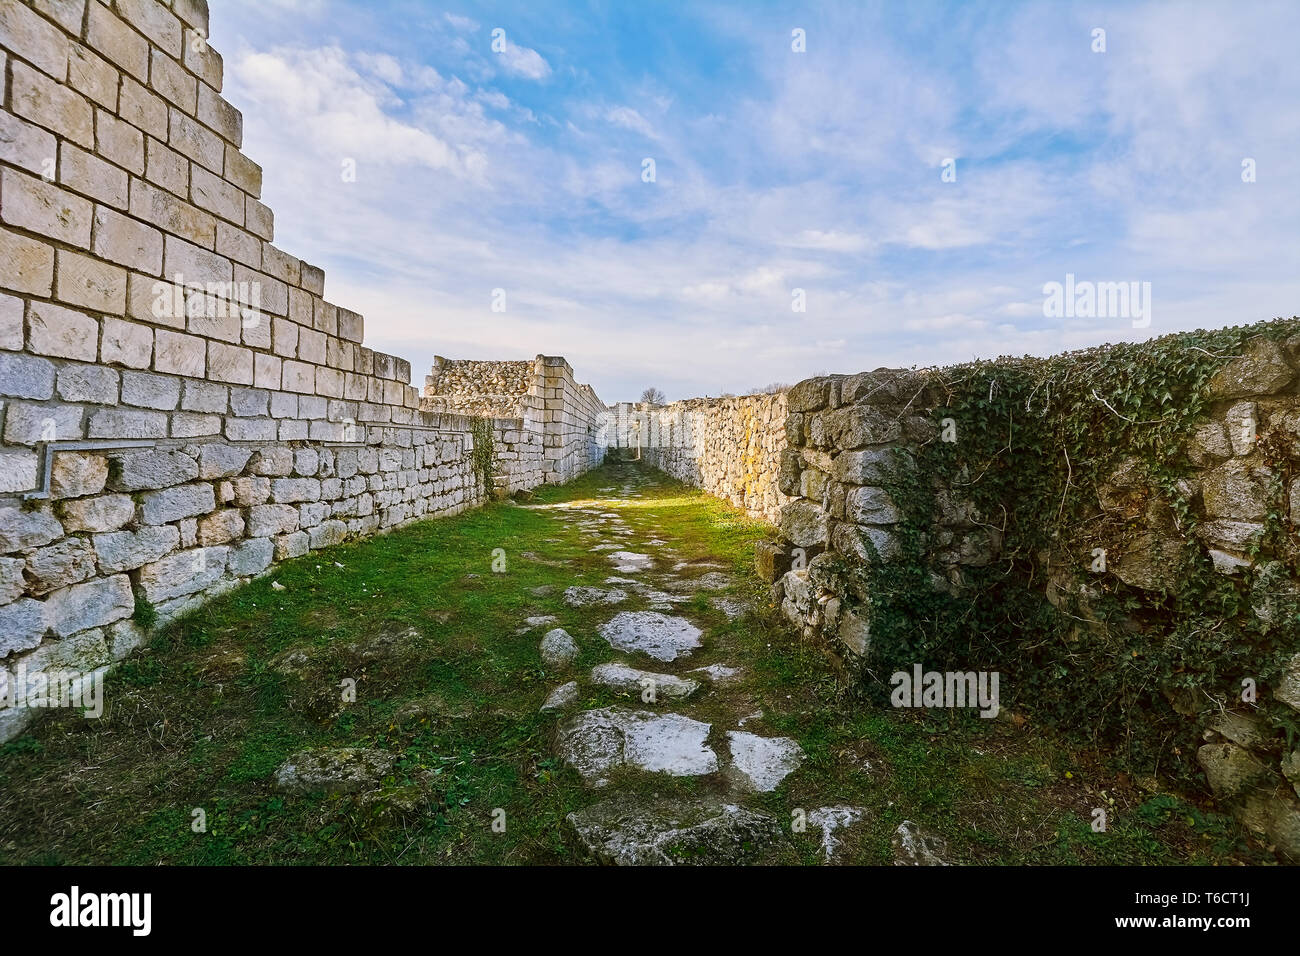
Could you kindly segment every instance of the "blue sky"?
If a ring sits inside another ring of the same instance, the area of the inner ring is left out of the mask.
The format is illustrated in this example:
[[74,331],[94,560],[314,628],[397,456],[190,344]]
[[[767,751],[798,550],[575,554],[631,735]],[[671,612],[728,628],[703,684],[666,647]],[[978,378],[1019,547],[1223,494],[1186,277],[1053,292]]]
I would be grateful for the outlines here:
[[[245,152],[265,167],[264,199],[276,212],[276,244],[326,269],[328,298],[367,316],[366,345],[411,359],[419,386],[435,353],[457,358],[519,358],[562,353],[606,401],[629,399],[653,384],[674,398],[737,392],[825,372],[945,363],[1004,354],[1044,354],[1106,342],[1296,314],[1300,300],[1300,4],[1288,3],[617,3],[439,4],[405,0],[213,0],[210,39],[226,59],[226,96],[245,113]],[[1137,329],[1128,317],[1045,319],[1043,286],[1070,274],[1091,282],[1151,282],[1151,326]],[[1094,52],[1093,29],[1105,29],[1106,52]],[[505,290],[505,312],[492,312],[494,289]],[[794,29],[805,31],[806,51],[791,50]],[[655,160],[655,182],[642,181],[644,159]],[[1254,160],[1255,182],[1242,182],[1244,159]],[[944,160],[955,159],[956,181],[943,181]],[[802,288],[807,311],[792,311],[794,290]],[[491,48],[496,29],[504,30],[504,52]]]

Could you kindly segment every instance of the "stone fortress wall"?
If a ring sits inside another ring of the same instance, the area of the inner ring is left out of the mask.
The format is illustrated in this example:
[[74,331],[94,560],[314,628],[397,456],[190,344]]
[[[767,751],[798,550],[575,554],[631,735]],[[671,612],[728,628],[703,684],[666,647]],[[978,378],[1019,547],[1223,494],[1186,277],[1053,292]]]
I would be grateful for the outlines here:
[[620,403],[611,409],[609,446],[635,450],[652,465],[683,482],[702,489],[745,510],[749,516],[777,524],[782,507],[792,498],[778,487],[777,479],[782,452],[788,447],[785,432],[787,413],[786,392],[735,397],[691,399],[654,407],[641,403]]
[[[1187,625],[1165,596],[1180,587],[1188,545],[1244,598],[1238,628],[1251,647],[1212,651],[1198,665],[1232,675],[1252,672],[1275,647],[1294,655],[1259,693],[1282,707],[1271,724],[1253,705],[1233,704],[1229,685],[1216,686],[1219,700],[1174,681],[1156,691],[1200,738],[1195,757],[1217,797],[1285,856],[1300,861],[1300,750],[1286,744],[1278,724],[1300,718],[1300,581],[1295,570],[1300,522],[1300,326],[1293,319],[1249,327],[1239,356],[1232,353],[1205,384],[1205,406],[1185,447],[1186,470],[1169,491],[1145,472],[1119,435],[1116,418],[1104,416],[1082,433],[1091,458],[1116,460],[1094,489],[1077,487],[1078,473],[1064,481],[1070,495],[1093,494],[1087,520],[1108,529],[1102,588],[1080,569],[1080,556],[1049,545],[1025,564],[1004,554],[1005,522],[1042,468],[1022,456],[996,460],[1006,497],[979,510],[965,491],[982,479],[970,469],[925,473],[917,482],[933,498],[920,541],[931,589],[965,606],[972,578],[1005,564],[1019,586],[1084,623],[1068,634],[1068,641],[1108,641],[1095,626],[1103,617],[1102,591],[1137,609],[1122,619],[1122,629],[1157,647]],[[773,584],[773,597],[791,623],[856,669],[873,662],[873,617],[881,598],[870,590],[870,573],[834,573],[908,563],[906,506],[892,495],[916,476],[916,463],[940,441],[945,416],[954,414],[945,377],[970,368],[891,370],[810,378],[777,395],[683,401],[660,407],[626,403],[613,407],[610,446],[635,450],[651,464],[779,526],[777,539],[756,549],[759,574]],[[1086,379],[1107,348],[1056,357],[1060,371],[1107,394],[1115,382]],[[1150,354],[1164,347],[1166,368],[1186,369],[1207,350],[1175,336],[1135,349]],[[1033,636],[1025,632],[1025,659],[1003,663],[1025,675]],[[1042,522],[1058,513],[1059,490]],[[1189,503],[1190,513],[1180,514],[1173,494]],[[1143,724],[1146,712],[1132,712],[1127,719]],[[1096,562],[1091,545],[1082,555]]]
[[[490,496],[574,476],[601,459],[595,440],[599,402],[562,358],[494,365],[531,367],[524,415],[473,417],[495,407],[423,408],[407,361],[363,346],[363,317],[324,298],[324,271],[274,246],[273,212],[260,201],[261,168],[241,152],[242,114],[222,98],[222,57],[208,45],[206,0],[0,0],[0,644],[0,681],[16,670],[100,672],[142,642],[141,618],[164,622],[291,557],[430,516],[456,514]],[[0,741],[14,735],[30,710],[0,710]],[[491,476],[475,452],[475,433],[492,438]]]
[[543,483],[563,483],[599,465],[604,459],[608,411],[590,386],[576,382],[571,365],[562,357],[538,355],[531,361],[448,360],[438,356],[427,380],[421,409],[493,417],[495,488],[499,493],[511,493]]

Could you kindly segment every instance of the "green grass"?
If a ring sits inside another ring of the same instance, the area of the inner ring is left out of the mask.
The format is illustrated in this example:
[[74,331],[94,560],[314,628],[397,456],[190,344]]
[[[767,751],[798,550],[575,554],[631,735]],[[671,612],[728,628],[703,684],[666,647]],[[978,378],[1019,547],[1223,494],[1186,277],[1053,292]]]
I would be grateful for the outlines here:
[[[555,614],[583,649],[576,674],[617,656],[595,633],[609,608],[567,609],[559,591],[572,584],[599,585],[610,572],[608,560],[554,511],[507,502],[303,557],[171,624],[109,676],[102,719],[48,713],[27,734],[0,747],[0,861],[8,863],[218,864],[302,863],[319,864],[411,863],[556,864],[583,860],[564,827],[565,814],[604,798],[553,755],[556,715],[537,712],[550,689],[572,675],[547,674],[536,651],[543,630],[516,633],[528,615]],[[1109,768],[1105,758],[1021,720],[989,721],[949,712],[922,714],[874,710],[843,684],[830,659],[786,628],[752,570],[753,545],[772,530],[712,498],[647,470],[643,496],[611,506],[635,532],[629,546],[655,536],[669,540],[679,561],[708,560],[733,570],[737,582],[725,596],[750,602],[753,612],[731,621],[702,595],[683,607],[709,637],[698,663],[720,660],[744,667],[744,680],[693,700],[691,714],[728,730],[738,714],[763,713],[747,730],[795,737],[807,752],[807,762],[775,791],[748,800],[785,822],[795,809],[851,803],[868,809],[866,823],[841,834],[849,863],[890,863],[890,833],[906,818],[948,842],[948,860],[967,863],[1040,864],[1268,862],[1228,818],[1205,809],[1197,795],[1173,794],[1146,780],[1146,789]],[[271,775],[290,754],[314,745],[386,748],[400,758],[379,799],[307,797],[276,792]],[[620,483],[639,466],[617,462],[563,487],[539,488],[530,505],[600,498],[599,488]],[[672,796],[720,791],[719,780],[617,775],[610,788]],[[820,863],[820,833],[809,827],[769,860]],[[627,702],[610,692],[584,690],[583,707]],[[1109,810],[1108,832],[1090,831],[1091,809]],[[285,672],[285,656],[305,651],[302,677]],[[356,682],[356,703],[343,703],[339,684],[346,677]],[[506,551],[506,572],[492,572],[493,550]],[[195,809],[206,814],[206,833],[192,830]],[[505,810],[505,832],[491,828],[495,810]]]

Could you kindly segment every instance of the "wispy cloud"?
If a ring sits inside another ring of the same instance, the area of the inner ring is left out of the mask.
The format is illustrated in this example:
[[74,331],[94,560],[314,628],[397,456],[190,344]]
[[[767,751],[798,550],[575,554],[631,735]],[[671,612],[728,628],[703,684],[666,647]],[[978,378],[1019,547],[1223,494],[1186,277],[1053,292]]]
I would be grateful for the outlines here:
[[[426,364],[433,354],[514,357],[563,352],[608,401],[631,396],[651,382],[678,396],[890,364],[927,364],[1009,353],[1042,353],[1189,327],[1212,327],[1294,312],[1300,291],[1300,155],[1300,64],[1292,51],[1300,10],[1268,1],[1232,9],[1195,5],[952,4],[911,8],[833,3],[804,14],[808,52],[790,50],[788,14],[713,4],[687,12],[655,8],[608,16],[556,7],[505,23],[505,53],[491,52],[491,28],[459,13],[431,14],[412,30],[399,0],[330,0],[328,16],[270,19],[242,1],[213,8],[213,43],[227,55],[228,94],[245,112],[247,152],[266,168],[266,199],[277,211],[278,243],[327,267],[330,298],[368,314],[368,343]],[[1087,279],[1152,281],[1156,320],[1149,330],[1116,320],[1046,320],[1040,289],[1070,272]],[[1090,31],[1107,29],[1107,52],[1092,53]],[[489,311],[495,288],[507,290],[507,312]],[[355,182],[339,177],[343,157],[357,160]],[[1242,182],[1242,159],[1256,161],[1257,182]],[[956,158],[956,181],[942,178],[944,159]],[[803,289],[807,311],[792,310],[793,289]]]

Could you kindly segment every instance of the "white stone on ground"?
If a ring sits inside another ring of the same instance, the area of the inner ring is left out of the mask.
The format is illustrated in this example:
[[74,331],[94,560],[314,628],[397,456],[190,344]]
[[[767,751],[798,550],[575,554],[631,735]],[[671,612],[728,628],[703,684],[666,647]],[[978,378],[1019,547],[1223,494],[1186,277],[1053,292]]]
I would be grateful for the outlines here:
[[540,708],[541,711],[563,709],[575,702],[578,696],[578,685],[576,681],[571,681],[554,689]]
[[581,586],[572,586],[565,590],[563,596],[565,604],[571,607],[582,607],[606,604],[617,604],[627,599],[627,592],[616,588],[606,589]]
[[568,719],[558,732],[558,754],[578,770],[588,783],[603,785],[605,775],[622,766],[677,776],[691,776],[712,773],[718,769],[717,756],[706,742],[711,725],[676,714],[663,714],[612,707],[582,712]]
[[375,749],[355,748],[335,748],[301,751],[291,756],[275,773],[275,783],[279,789],[294,792],[309,792],[333,794],[359,792],[374,789],[391,770],[396,758],[389,752]]
[[620,797],[569,814],[566,819],[580,841],[599,862],[620,865],[673,865],[684,863],[703,865],[735,864],[782,837],[781,825],[773,818],[732,804],[698,800],[674,800],[644,801]]
[[912,821],[906,820],[898,826],[891,839],[895,854],[894,864],[908,866],[945,866],[950,865],[938,855],[946,850],[946,844],[941,840],[924,833]]
[[727,736],[732,763],[728,773],[738,785],[762,792],[773,791],[786,776],[799,767],[804,755],[798,743],[790,738],[765,738],[743,731],[728,731]]
[[630,652],[642,652],[658,660],[671,661],[688,654],[701,645],[702,632],[687,619],[651,611],[623,611],[600,627],[600,633],[615,649]]
[[546,633],[542,640],[539,649],[541,657],[546,664],[553,667],[564,667],[571,663],[580,654],[580,649],[570,634],[562,628],[556,628]]
[[866,810],[860,807],[846,806],[821,807],[810,812],[807,819],[810,824],[822,830],[822,843],[826,861],[830,862],[839,846],[839,841],[834,834],[836,830],[852,826],[865,818]]
[[733,682],[741,672],[740,668],[735,668],[720,664],[713,664],[693,669],[689,673],[701,673],[707,676],[710,681],[721,684]]
[[615,570],[624,573],[634,572],[649,569],[652,565],[652,558],[648,555],[625,551],[614,551],[607,556],[615,565]]
[[538,616],[530,616],[525,619],[524,625],[515,632],[518,635],[522,635],[536,628],[557,622],[558,618],[553,615],[540,615]]
[[637,694],[646,702],[643,692],[648,689],[653,689],[655,697],[679,698],[689,696],[701,686],[697,681],[681,678],[674,675],[657,673],[640,670],[618,662],[600,664],[591,671],[591,680],[595,684]]
[[744,615],[749,608],[743,601],[727,598],[713,598],[710,603],[717,609],[722,611],[729,620],[734,620]]

